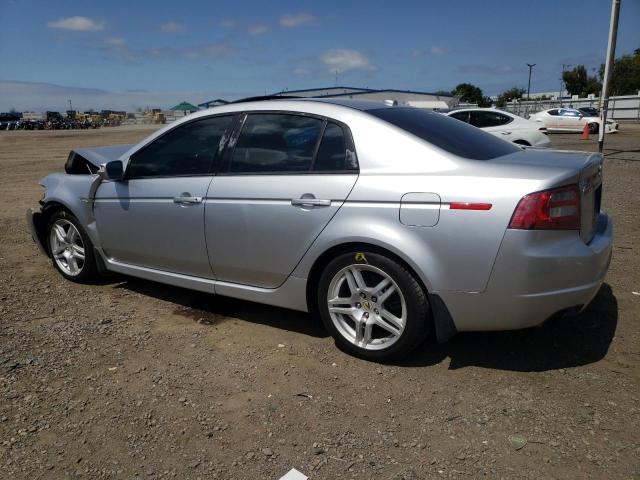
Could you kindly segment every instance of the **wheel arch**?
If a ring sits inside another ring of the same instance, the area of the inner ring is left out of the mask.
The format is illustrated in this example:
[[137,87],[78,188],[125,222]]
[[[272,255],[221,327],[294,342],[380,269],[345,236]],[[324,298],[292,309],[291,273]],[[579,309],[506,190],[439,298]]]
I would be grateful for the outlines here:
[[315,311],[317,303],[317,288],[321,274],[328,263],[335,257],[344,253],[361,250],[375,252],[389,257],[400,264],[410,272],[416,278],[426,295],[429,290],[421,277],[411,265],[403,258],[391,250],[382,246],[373,243],[358,241],[337,244],[330,247],[320,254],[314,261],[309,273],[307,280],[307,302],[309,311]]
[[307,308],[311,312],[317,312],[317,290],[321,274],[328,263],[337,256],[347,252],[362,250],[374,252],[387,256],[400,264],[411,273],[424,291],[429,303],[429,321],[433,324],[438,342],[445,342],[454,336],[457,332],[454,322],[448,309],[439,295],[431,293],[422,276],[412,267],[410,263],[395,252],[382,246],[364,241],[342,243],[329,247],[316,258],[310,270],[306,285]]
[[52,216],[57,212],[62,211],[66,211],[75,216],[72,210],[65,204],[56,200],[47,200],[42,207],[38,220],[35,224],[37,234],[41,244],[44,248],[46,253],[50,258],[51,254],[47,239],[47,234],[46,229]]

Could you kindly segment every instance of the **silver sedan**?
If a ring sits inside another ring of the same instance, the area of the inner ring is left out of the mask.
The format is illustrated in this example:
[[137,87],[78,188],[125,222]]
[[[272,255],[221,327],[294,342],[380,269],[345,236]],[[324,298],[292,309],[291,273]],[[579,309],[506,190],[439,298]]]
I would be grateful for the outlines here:
[[421,110],[369,102],[279,99],[236,103],[197,112],[156,132],[138,144],[73,150],[62,173],[50,174],[40,182],[46,188],[40,209],[26,213],[35,239],[63,277],[76,282],[89,282],[102,272],[111,271],[211,293],[305,311],[317,311],[340,347],[357,356],[378,360],[404,355],[418,345],[431,330],[443,342],[459,331],[517,329],[537,325],[556,314],[580,311],[592,300],[603,281],[611,258],[612,222],[600,209],[602,185],[602,156],[598,154],[524,149],[452,118]]

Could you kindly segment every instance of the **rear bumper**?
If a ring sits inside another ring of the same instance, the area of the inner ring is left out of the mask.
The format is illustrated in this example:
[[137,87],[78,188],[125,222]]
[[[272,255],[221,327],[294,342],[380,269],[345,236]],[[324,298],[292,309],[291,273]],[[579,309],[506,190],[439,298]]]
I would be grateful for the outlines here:
[[42,214],[33,210],[30,207],[26,212],[26,221],[33,239],[37,244],[39,249],[44,255],[48,255],[47,251],[43,243],[41,236],[42,229],[41,228],[41,224]]
[[595,296],[604,280],[611,260],[613,227],[607,214],[601,214],[598,219],[597,230],[590,244],[584,244],[579,237],[578,232],[507,230],[499,252],[486,291],[481,293],[457,292],[438,292],[451,314],[457,331],[500,330],[520,329],[539,325],[555,314],[567,310],[577,310],[585,308]]

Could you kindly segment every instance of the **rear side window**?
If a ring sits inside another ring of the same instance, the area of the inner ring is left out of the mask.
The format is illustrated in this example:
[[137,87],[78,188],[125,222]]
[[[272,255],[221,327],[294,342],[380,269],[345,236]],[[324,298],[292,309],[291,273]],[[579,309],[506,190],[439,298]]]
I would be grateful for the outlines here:
[[326,126],[314,164],[313,171],[319,171],[323,172],[332,171],[342,171],[357,170],[358,166],[356,162],[353,153],[347,150],[347,145],[345,133],[342,127],[329,121]]
[[221,116],[208,118],[191,122],[177,127],[158,138],[131,157],[128,169],[128,178],[138,178],[180,176],[193,176],[209,174],[213,166],[213,162],[217,159],[220,142],[225,132],[232,122],[232,116]]
[[484,128],[504,125],[511,122],[513,119],[508,116],[498,112],[486,111],[473,111],[471,114],[470,124],[474,126],[480,128]]
[[324,122],[316,118],[297,115],[281,114],[248,114],[237,141],[229,167],[229,173],[269,173],[310,171]]
[[551,111],[550,109],[547,113],[552,116],[557,116],[558,114],[558,110],[556,109],[552,109]]
[[470,125],[444,115],[416,108],[406,107],[383,108],[368,110],[367,112],[410,133],[431,144],[453,154],[469,159],[480,160],[486,160],[510,154],[520,150],[518,147]]

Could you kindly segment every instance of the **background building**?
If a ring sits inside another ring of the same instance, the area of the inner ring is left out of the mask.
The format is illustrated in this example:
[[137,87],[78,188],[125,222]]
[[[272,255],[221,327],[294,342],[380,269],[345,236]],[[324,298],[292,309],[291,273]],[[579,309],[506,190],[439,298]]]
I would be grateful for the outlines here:
[[456,97],[427,92],[405,90],[387,89],[374,89],[336,86],[323,88],[296,90],[287,90],[275,93],[276,96],[309,97],[332,98],[345,98],[357,100],[392,101],[397,102],[398,105],[405,105],[429,109],[448,109],[456,107],[460,100]]

